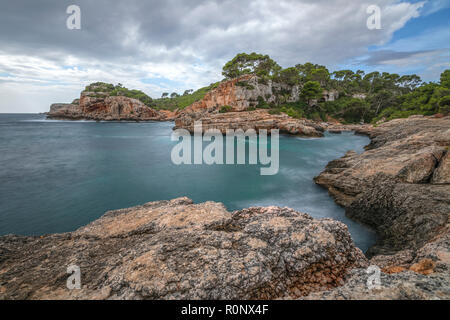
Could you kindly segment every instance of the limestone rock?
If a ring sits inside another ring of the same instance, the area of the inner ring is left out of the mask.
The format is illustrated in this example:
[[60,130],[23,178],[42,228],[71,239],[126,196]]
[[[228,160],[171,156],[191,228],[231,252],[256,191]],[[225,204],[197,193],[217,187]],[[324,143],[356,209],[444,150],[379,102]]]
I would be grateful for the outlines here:
[[389,267],[399,266],[407,268],[411,267],[411,263],[417,263],[419,259],[431,258],[441,270],[449,270],[450,243],[449,238],[450,194],[450,186],[446,181],[448,165],[448,156],[447,151],[450,144],[450,117],[435,118],[414,116],[407,119],[399,119],[384,123],[376,127],[366,127],[358,132],[371,136],[371,143],[361,155],[351,151],[341,158],[330,162],[326,168],[315,180],[319,185],[325,186],[338,203],[346,208],[347,215],[374,228],[380,237],[378,243],[368,251],[369,256],[384,255],[393,255],[400,251],[412,250],[412,259],[406,264],[390,264]]
[[[249,299],[272,299],[281,297],[288,293],[294,297],[322,289],[329,289],[341,283],[347,272],[353,268],[367,266],[367,260],[359,249],[355,247],[346,226],[330,219],[315,220],[306,214],[287,208],[274,207],[245,209],[231,213],[220,203],[208,202],[194,205],[189,198],[153,202],[137,207],[108,212],[101,218],[74,232],[37,237],[0,236],[0,299]],[[74,264],[81,268],[82,290],[67,290],[66,285],[66,267]]]
[[438,166],[434,172],[431,182],[431,183],[438,184],[450,184],[450,152],[447,150],[446,154],[441,159]]
[[109,121],[116,120],[147,121],[150,120],[166,120],[167,114],[162,113],[147,106],[139,100],[122,96],[109,96],[109,93],[83,91],[79,100],[71,104],[53,104],[47,114],[48,119],[59,119],[80,120],[80,119]]
[[370,275],[363,269],[354,269],[348,276],[344,285],[329,291],[319,292],[313,293],[306,297],[307,300],[408,300],[446,300],[450,299],[450,274],[446,273],[437,274],[426,276],[411,271],[389,274],[381,273],[380,278],[381,284],[379,288],[368,289],[367,281]]
[[323,129],[312,121],[295,119],[291,118],[286,115],[272,115],[264,110],[255,110],[257,111],[218,113],[213,113],[201,118],[197,119],[190,117],[177,118],[175,122],[176,125],[174,129],[186,129],[192,133],[194,130],[194,125],[195,121],[201,121],[203,131],[216,129],[225,134],[227,129],[241,129],[245,131],[251,129],[258,131],[262,129],[268,130],[279,129],[281,133],[314,137],[319,137],[323,136]]

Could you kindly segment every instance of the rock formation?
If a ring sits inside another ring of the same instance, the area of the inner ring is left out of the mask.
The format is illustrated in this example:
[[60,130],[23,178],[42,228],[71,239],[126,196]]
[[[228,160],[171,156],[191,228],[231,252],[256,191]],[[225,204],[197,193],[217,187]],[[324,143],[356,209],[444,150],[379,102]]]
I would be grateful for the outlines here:
[[[264,83],[257,77],[253,75],[246,75],[241,77],[220,83],[218,87],[208,92],[203,99],[178,112],[175,118],[175,129],[184,128],[193,133],[194,121],[201,121],[204,130],[217,129],[224,132],[228,129],[253,129],[257,130],[262,129],[278,129],[283,133],[306,136],[318,137],[323,136],[323,128],[312,121],[304,119],[300,120],[284,115],[269,114],[265,109],[252,110],[263,104],[270,104],[284,102],[294,102],[299,100],[299,86],[289,86],[271,81]],[[222,107],[228,107],[233,112],[220,113]],[[324,93],[328,97],[329,93]]]
[[450,117],[438,118],[418,116],[413,116],[409,118],[393,120],[374,128],[367,126],[358,131],[370,136],[371,142],[366,151],[361,154],[349,152],[343,157],[329,163],[324,172],[315,178],[316,183],[327,188],[336,201],[345,208],[348,216],[372,227],[376,230],[380,238],[377,244],[368,251],[369,256],[373,256],[377,265],[382,265],[387,269],[397,267],[407,269],[425,259],[431,259],[436,265],[436,270],[443,272],[450,272],[450,194],[449,157],[450,135]]
[[447,273],[442,273],[426,276],[410,271],[390,274],[380,273],[380,286],[370,289],[367,285],[368,274],[365,269],[355,269],[350,272],[345,280],[345,285],[336,288],[328,291],[315,292],[306,297],[307,300],[408,300],[448,300],[450,296],[450,275]]
[[98,92],[82,91],[80,98],[76,100],[71,104],[55,104],[51,105],[50,110],[47,114],[47,118],[61,120],[59,119],[78,120],[84,119],[89,120],[101,120],[105,121],[120,120],[140,121],[159,120],[166,120],[167,115],[149,107],[139,100],[122,96],[110,96],[108,92]]
[[184,117],[178,117],[175,121],[175,129],[181,128],[186,129],[192,133],[194,130],[194,125],[195,121],[201,121],[203,131],[211,129],[217,129],[224,133],[229,129],[243,129],[244,131],[251,129],[258,131],[262,129],[270,130],[275,129],[279,129],[281,133],[313,137],[323,137],[323,128],[319,125],[312,121],[304,119],[301,120],[292,118],[286,115],[271,115],[265,110],[256,110],[254,111],[233,112],[223,113],[211,113],[204,117],[195,120],[191,115]]
[[[230,213],[221,203],[209,202],[194,205],[188,197],[173,200],[153,202],[137,207],[108,212],[101,218],[74,232],[37,237],[6,236],[0,237],[0,299],[272,299],[282,297],[288,293],[291,297],[299,297],[318,290],[330,289],[341,283],[343,278],[352,268],[367,266],[367,260],[359,249],[355,247],[345,224],[328,219],[317,220],[288,208],[271,207],[246,209]],[[81,290],[67,290],[66,285],[67,275],[66,268],[70,265],[78,265],[81,270]]]

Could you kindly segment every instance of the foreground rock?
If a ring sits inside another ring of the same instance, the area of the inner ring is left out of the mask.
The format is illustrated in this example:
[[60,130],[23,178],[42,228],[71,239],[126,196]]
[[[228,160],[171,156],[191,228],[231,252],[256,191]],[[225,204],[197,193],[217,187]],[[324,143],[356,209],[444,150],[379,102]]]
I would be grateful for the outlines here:
[[435,274],[428,276],[423,275],[411,271],[391,274],[380,273],[380,286],[378,287],[369,289],[367,283],[368,275],[365,269],[354,269],[347,277],[343,286],[327,291],[316,292],[309,295],[304,299],[311,300],[448,300],[450,297],[450,274],[446,273]]
[[449,225],[450,201],[449,149],[450,145],[450,117],[439,118],[414,116],[407,119],[399,119],[388,122],[374,128],[366,127],[357,132],[368,134],[372,141],[365,152],[361,154],[350,152],[340,159],[330,162],[324,172],[314,179],[317,183],[327,188],[336,201],[346,208],[347,215],[374,228],[380,236],[378,244],[369,250],[369,256],[375,256],[376,263],[389,270],[405,270],[425,259],[431,259],[436,265],[436,270],[442,272],[450,272],[450,229]]
[[159,121],[168,119],[168,114],[156,110],[149,107],[139,100],[122,96],[110,96],[109,92],[87,91],[83,91],[79,99],[75,100],[72,104],[55,104],[51,105],[50,110],[47,114],[47,119],[62,120],[85,120],[108,121],[118,121],[122,120],[135,121]]
[[[6,299],[272,299],[286,296],[299,297],[318,290],[330,289],[342,283],[345,274],[354,268],[367,266],[367,260],[359,249],[355,248],[346,226],[330,219],[316,220],[305,214],[286,208],[271,207],[265,208],[252,208],[229,213],[221,203],[209,202],[195,205],[187,197],[173,200],[153,202],[138,207],[108,212],[101,218],[75,232],[38,237],[0,236],[0,298]],[[82,289],[69,291],[66,287],[66,267],[74,264],[81,268]]]
[[252,129],[258,132],[263,129],[269,131],[273,129],[278,129],[282,133],[302,136],[315,137],[323,137],[323,131],[322,127],[309,120],[304,120],[294,119],[286,115],[272,115],[264,110],[258,110],[254,111],[221,113],[212,113],[198,119],[191,115],[177,118],[175,122],[176,125],[174,129],[187,129],[190,133],[194,132],[194,125],[195,121],[201,121],[203,132],[212,129],[216,129],[225,134],[227,129],[241,129],[245,131]]

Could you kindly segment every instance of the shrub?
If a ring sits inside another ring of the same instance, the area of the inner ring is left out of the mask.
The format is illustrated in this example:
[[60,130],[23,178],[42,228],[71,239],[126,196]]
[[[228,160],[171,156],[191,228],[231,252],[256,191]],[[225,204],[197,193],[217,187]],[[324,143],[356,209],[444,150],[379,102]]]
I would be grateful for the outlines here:
[[230,106],[227,105],[223,106],[219,109],[219,113],[224,113],[231,112],[233,108]]
[[281,110],[279,109],[272,109],[268,111],[269,114],[274,115],[279,115],[281,114]]
[[254,86],[245,81],[240,81],[236,82],[236,85],[239,86],[244,87],[249,90],[254,90],[255,88]]

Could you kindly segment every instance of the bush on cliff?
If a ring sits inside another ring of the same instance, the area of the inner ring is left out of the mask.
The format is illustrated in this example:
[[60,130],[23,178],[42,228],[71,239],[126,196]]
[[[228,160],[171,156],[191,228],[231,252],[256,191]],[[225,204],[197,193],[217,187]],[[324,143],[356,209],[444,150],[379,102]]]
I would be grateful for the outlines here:
[[177,97],[171,98],[166,98],[168,97],[153,100],[153,107],[156,109],[168,110],[183,109],[197,101],[202,100],[206,93],[218,87],[221,82],[217,82],[209,85],[209,86],[201,88],[193,92],[182,95]]
[[230,112],[234,109],[230,106],[226,105],[227,106],[223,106],[219,109],[219,113],[225,113]]

